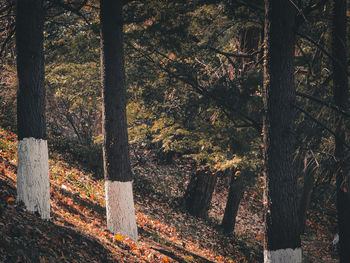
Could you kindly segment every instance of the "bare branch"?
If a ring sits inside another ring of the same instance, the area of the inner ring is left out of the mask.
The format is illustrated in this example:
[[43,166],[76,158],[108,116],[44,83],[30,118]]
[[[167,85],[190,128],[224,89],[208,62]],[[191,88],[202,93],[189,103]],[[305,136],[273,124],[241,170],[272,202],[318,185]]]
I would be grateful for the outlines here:
[[213,47],[208,46],[208,48],[214,51],[227,57],[231,57],[246,58],[252,58],[259,53],[260,53],[260,50],[254,52],[250,54],[240,53],[229,53],[221,51]]
[[81,8],[85,6],[88,0],[83,0],[78,6],[74,7],[71,5],[66,3],[61,0],[54,0],[54,4],[55,3],[59,6],[63,8],[64,10],[69,11],[75,14],[80,17],[89,25],[90,23],[88,19],[80,12]]
[[325,4],[328,0],[322,0],[316,3],[311,3],[302,10],[301,13],[299,13],[296,19],[297,28],[304,22],[302,21],[307,21],[306,18],[307,16],[315,10],[316,10]]
[[317,124],[321,127],[327,131],[331,134],[338,140],[347,148],[350,150],[350,146],[341,138],[332,130],[329,128],[324,124],[315,118],[309,113],[305,110],[294,104],[293,106],[298,110]]
[[342,70],[349,76],[350,76],[349,72],[347,72],[346,65],[343,65],[338,59],[333,56],[320,45],[314,40],[309,37],[298,32],[296,34],[303,38],[307,40],[314,45],[326,55],[330,58],[341,67]]
[[350,113],[347,112],[341,109],[337,106],[331,103],[327,102],[324,101],[320,99],[305,93],[300,92],[296,92],[296,94],[297,96],[306,98],[328,107],[344,115],[345,116],[350,118]]

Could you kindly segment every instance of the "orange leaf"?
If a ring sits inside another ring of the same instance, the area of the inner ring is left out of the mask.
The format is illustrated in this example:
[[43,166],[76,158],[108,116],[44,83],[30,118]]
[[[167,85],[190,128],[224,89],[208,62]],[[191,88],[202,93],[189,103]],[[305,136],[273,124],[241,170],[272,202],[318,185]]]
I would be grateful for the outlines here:
[[169,261],[168,257],[164,257],[162,260],[162,261],[168,263],[166,262],[170,262]]
[[219,261],[225,261],[225,259],[223,257],[219,256],[218,256],[215,258]]
[[7,202],[14,202],[16,200],[12,197],[9,197],[7,200]]
[[263,235],[261,234],[259,234],[256,238],[259,240],[263,238]]
[[123,241],[124,239],[122,235],[118,234],[116,234],[115,237],[118,241]]

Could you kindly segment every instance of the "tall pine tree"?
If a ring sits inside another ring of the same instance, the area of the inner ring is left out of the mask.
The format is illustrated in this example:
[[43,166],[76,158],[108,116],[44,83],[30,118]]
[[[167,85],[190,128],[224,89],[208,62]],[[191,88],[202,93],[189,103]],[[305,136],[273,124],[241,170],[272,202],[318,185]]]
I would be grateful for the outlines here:
[[122,0],[101,0],[100,14],[101,28],[101,68],[103,92],[103,114],[104,142],[103,149],[106,199],[107,221],[108,230],[114,233],[119,233],[127,235],[134,240],[137,240],[137,230],[133,199],[132,184],[132,175],[130,163],[126,116],[126,94],[123,43],[123,31]]
[[295,151],[295,142],[294,121],[295,115],[294,104],[295,100],[294,69],[295,22],[296,8],[290,0],[266,0],[265,4],[265,44],[264,87],[264,143],[265,185],[264,201],[265,211],[265,230],[264,263],[302,263],[302,255],[300,238],[298,226],[297,203],[297,177],[293,165],[293,155]]
[[37,212],[45,219],[50,219],[50,203],[48,154],[48,150],[46,137],[45,104],[44,69],[43,38],[44,13],[42,0],[18,0],[16,7],[16,39],[17,61],[18,85],[17,110],[18,132],[18,156],[17,201],[23,201],[27,210],[31,212]]
[[[343,116],[336,112],[335,121],[336,134],[339,136],[335,139],[335,150],[334,154],[336,159],[337,167],[336,174],[338,223],[339,229],[339,254],[341,263],[350,262],[350,210],[349,177],[350,169],[349,164],[349,150],[345,147],[343,143],[347,138],[347,130]],[[347,5],[346,0],[333,0],[333,15],[332,38],[332,54],[334,58],[333,63],[333,83],[334,103],[342,110],[348,110],[348,105],[349,93],[348,86],[347,63],[346,24],[346,15]]]

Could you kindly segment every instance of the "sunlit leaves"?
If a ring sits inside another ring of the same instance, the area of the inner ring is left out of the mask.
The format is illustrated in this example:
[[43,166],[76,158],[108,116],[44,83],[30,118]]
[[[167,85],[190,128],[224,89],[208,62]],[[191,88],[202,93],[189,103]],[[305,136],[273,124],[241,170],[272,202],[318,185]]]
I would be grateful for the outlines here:
[[115,235],[116,240],[120,241],[120,242],[124,240],[124,237],[122,235],[118,234]]

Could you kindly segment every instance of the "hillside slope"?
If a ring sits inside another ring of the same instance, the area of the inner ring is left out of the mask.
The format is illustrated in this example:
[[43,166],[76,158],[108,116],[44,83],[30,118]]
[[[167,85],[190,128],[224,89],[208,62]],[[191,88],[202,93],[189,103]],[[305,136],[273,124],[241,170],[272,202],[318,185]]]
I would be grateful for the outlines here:
[[[167,166],[155,164],[156,157],[149,151],[144,150],[139,152],[147,162],[142,164],[134,164],[133,170],[135,177],[134,188],[135,192],[136,212],[140,241],[136,243],[124,236],[110,234],[106,228],[104,189],[103,180],[97,180],[77,163],[65,161],[71,159],[68,155],[50,152],[51,216],[51,221],[44,221],[35,215],[25,212],[22,205],[15,203],[16,191],[16,135],[0,128],[0,262],[252,262],[262,262],[263,225],[261,203],[261,185],[246,192],[240,208],[235,236],[223,236],[217,225],[222,216],[227,190],[227,181],[221,180],[214,195],[209,220],[204,220],[193,218],[184,212],[179,201],[192,168],[191,164],[185,162]],[[327,217],[326,222],[314,223],[303,243],[307,251],[304,255],[314,262],[336,262],[328,248],[333,236],[328,232]]]

